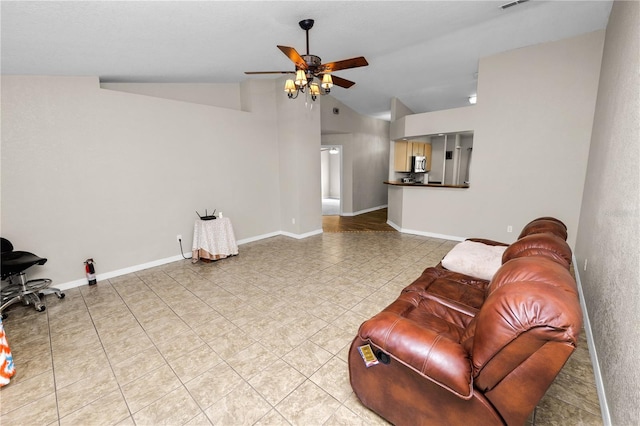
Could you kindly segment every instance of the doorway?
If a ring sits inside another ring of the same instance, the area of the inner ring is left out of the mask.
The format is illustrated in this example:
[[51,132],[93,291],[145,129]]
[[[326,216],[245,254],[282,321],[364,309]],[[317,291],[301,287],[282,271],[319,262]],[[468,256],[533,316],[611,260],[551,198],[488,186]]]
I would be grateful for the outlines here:
[[323,216],[334,216],[341,215],[342,211],[341,199],[342,189],[342,146],[338,145],[321,145],[321,184],[322,212]]

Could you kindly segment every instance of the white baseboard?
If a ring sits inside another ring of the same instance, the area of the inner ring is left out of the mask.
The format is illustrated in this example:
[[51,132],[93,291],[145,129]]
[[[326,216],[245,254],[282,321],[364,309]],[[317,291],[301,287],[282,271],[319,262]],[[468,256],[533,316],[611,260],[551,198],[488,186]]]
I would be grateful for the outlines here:
[[427,232],[414,230],[402,228],[393,222],[387,219],[387,224],[388,224],[395,229],[400,232],[409,234],[422,236],[442,239],[456,241],[463,241],[467,238],[463,237]]
[[[120,269],[95,275],[98,282],[101,281],[135,272],[185,259],[180,255],[174,256],[149,262]],[[86,277],[81,279],[72,281],[58,285],[54,285],[54,287],[64,290],[88,284]],[[192,254],[190,254],[185,257],[190,258]]]
[[366,209],[351,213],[344,212],[343,211],[342,216],[356,216],[362,214],[367,213],[378,210],[389,207],[387,206],[389,205],[383,205],[379,206]]
[[592,330],[584,296],[579,272],[577,266],[577,261],[574,254],[572,254],[572,260],[579,294],[580,302],[583,312],[583,320],[591,361],[593,368],[597,392],[601,409],[601,413],[604,426],[611,426],[611,419],[602,378],[602,374],[600,369],[597,352],[594,342]]
[[318,229],[320,230],[316,230],[308,232],[304,234],[295,234],[283,231],[280,232],[280,236],[281,235],[297,239],[302,239],[306,238],[323,233],[323,229]]
[[282,235],[282,231],[271,232],[273,233],[264,234],[240,240],[237,241],[237,245],[241,245],[260,240],[273,237],[276,236]]
[[[95,275],[98,282],[147,269],[185,259],[180,255],[170,257],[165,258],[108,272]],[[321,229],[302,234],[295,234],[283,231],[278,231],[236,241],[238,245],[241,245],[256,241],[281,235],[297,239],[303,239],[315,235],[321,234],[323,231]],[[53,286],[61,290],[66,290],[88,284],[87,279],[84,278],[71,281],[58,285],[54,284]],[[184,256],[189,260],[191,257],[191,253]]]

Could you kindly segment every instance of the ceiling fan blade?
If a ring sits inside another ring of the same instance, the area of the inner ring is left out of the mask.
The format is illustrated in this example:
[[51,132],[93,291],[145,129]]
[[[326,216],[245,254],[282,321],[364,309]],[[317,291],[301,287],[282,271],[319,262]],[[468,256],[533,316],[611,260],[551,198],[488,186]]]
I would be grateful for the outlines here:
[[259,74],[293,74],[296,72],[292,71],[256,71],[252,72],[246,72],[244,73],[250,75]]
[[362,57],[358,57],[324,64],[320,66],[322,72],[331,72],[339,70],[347,69],[365,66],[368,66],[368,63],[365,58],[361,56]]
[[[332,74],[331,76],[334,85],[347,89],[356,84],[355,83],[355,82],[336,76]],[[319,78],[322,79],[322,77]]]
[[294,48],[285,46],[278,45],[277,47],[295,64],[297,68],[301,69],[306,70],[308,67],[305,61]]

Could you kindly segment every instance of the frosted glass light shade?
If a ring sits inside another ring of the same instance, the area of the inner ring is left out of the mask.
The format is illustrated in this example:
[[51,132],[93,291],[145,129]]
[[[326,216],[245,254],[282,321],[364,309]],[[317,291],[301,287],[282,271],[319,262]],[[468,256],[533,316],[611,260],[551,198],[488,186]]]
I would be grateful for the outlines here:
[[296,73],[295,85],[299,87],[301,86],[305,86],[307,83],[307,79],[304,70],[298,70]]
[[288,79],[285,83],[284,90],[286,93],[290,94],[294,93],[297,89],[293,80],[292,79]]
[[330,74],[324,74],[322,80],[322,85],[321,83],[322,88],[326,89],[330,89],[333,85],[333,83],[332,78]]

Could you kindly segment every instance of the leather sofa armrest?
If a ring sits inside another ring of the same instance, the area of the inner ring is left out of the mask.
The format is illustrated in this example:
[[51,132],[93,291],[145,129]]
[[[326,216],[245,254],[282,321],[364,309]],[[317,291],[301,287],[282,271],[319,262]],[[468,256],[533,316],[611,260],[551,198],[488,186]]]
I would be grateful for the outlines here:
[[389,354],[392,358],[413,370],[423,377],[437,384],[463,399],[471,399],[473,391],[473,387],[471,363],[467,353],[462,345],[433,330],[422,327],[418,323],[393,312],[383,311],[361,325],[359,332],[359,337]]

